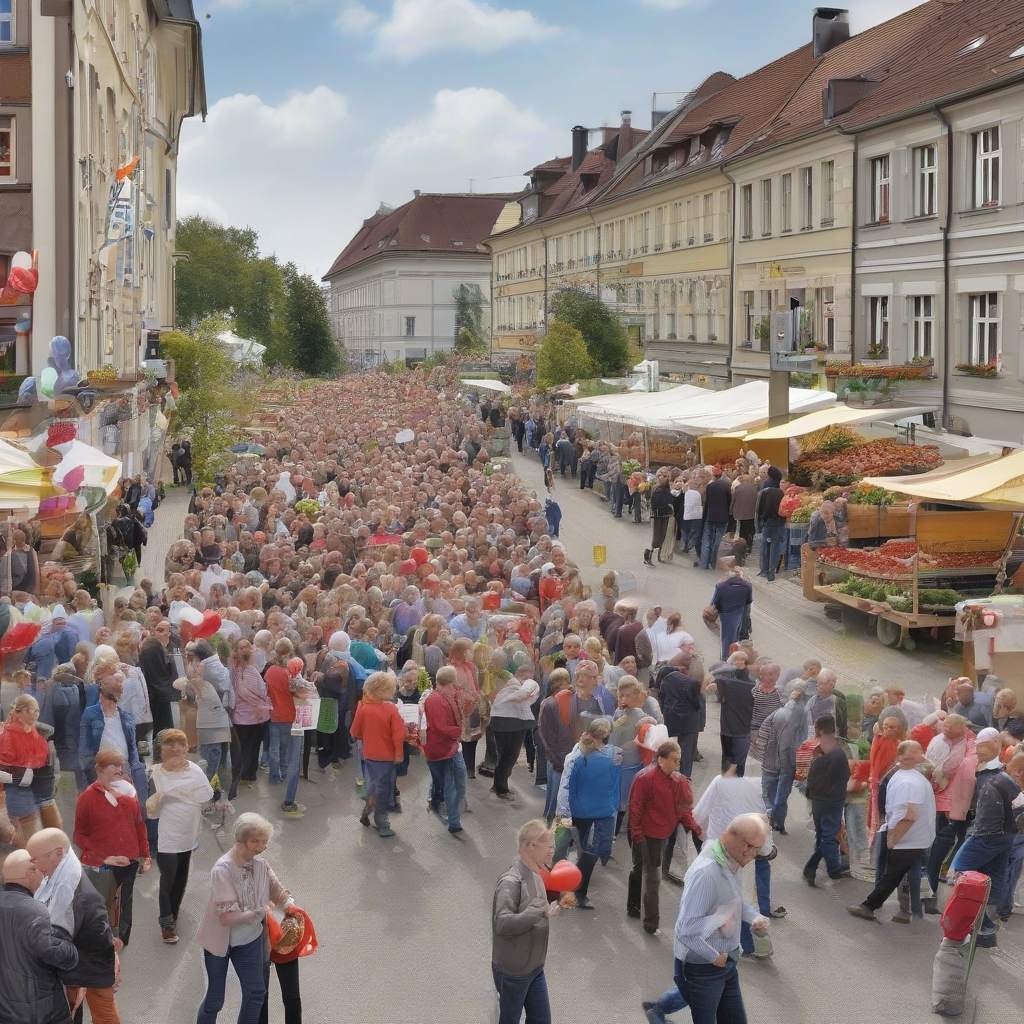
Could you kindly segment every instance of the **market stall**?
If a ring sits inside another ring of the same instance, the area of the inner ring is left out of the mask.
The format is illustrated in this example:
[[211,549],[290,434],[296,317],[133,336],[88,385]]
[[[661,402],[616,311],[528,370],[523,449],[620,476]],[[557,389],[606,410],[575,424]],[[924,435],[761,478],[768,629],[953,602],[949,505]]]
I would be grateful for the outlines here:
[[[1001,592],[1007,577],[1007,564],[1024,519],[1024,451],[1001,458],[977,457],[960,466],[949,465],[918,475],[865,477],[859,489],[892,497],[898,492],[907,504],[901,507],[879,501],[877,537],[893,536],[877,547],[854,547],[853,519],[843,544],[812,551],[805,544],[803,574],[805,596],[857,609],[877,619],[877,637],[886,644],[912,646],[908,633],[912,628],[949,629],[957,624],[957,608],[966,592],[975,591],[982,599],[994,589]],[[846,574],[843,582],[825,585],[825,574],[836,570]],[[922,503],[960,506],[955,510],[922,508]]]
[[1001,594],[983,599],[969,599],[957,605],[956,638],[963,642],[963,675],[976,682],[987,675],[994,675],[1017,694],[1019,706],[1024,706],[1024,594]]

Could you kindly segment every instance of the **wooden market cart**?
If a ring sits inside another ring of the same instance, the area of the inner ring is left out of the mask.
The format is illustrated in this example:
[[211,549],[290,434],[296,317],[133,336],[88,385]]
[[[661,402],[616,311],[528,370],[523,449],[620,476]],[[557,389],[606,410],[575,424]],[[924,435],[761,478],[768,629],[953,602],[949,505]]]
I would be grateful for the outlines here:
[[[913,506],[878,510],[878,525],[865,523],[858,532],[863,537],[894,537],[897,529],[917,543],[917,552],[908,561],[906,573],[880,574],[853,565],[837,567],[825,562],[821,564],[864,578],[907,585],[911,595],[911,610],[896,610],[886,602],[836,592],[834,586],[826,585],[818,567],[817,555],[806,543],[802,549],[802,580],[804,596],[809,600],[836,604],[875,617],[876,637],[885,645],[907,648],[911,629],[945,630],[951,639],[957,624],[956,611],[944,613],[920,605],[919,594],[922,589],[938,586],[942,581],[957,581],[963,589],[976,581],[994,578],[996,591],[1001,589],[1006,580],[1006,565],[1024,516],[1019,512],[980,510],[943,511],[912,511]],[[998,556],[988,565],[921,568],[921,555],[969,555],[982,552],[997,552]]]

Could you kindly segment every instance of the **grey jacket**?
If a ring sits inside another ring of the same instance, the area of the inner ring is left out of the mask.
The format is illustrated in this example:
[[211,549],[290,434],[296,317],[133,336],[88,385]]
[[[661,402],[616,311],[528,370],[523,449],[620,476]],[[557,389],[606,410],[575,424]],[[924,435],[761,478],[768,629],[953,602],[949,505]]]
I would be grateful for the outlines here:
[[544,915],[547,903],[543,881],[519,859],[500,877],[495,890],[492,909],[492,966],[501,972],[514,975],[527,975],[544,966],[546,956],[549,930],[548,920]]
[[46,908],[34,899],[29,891],[18,885],[8,884],[0,894],[0,1024],[70,1024],[71,1018],[59,972],[74,968],[78,961],[78,952],[67,933],[52,924]]
[[790,711],[788,722],[783,725],[778,746],[779,760],[783,767],[791,770],[795,768],[797,750],[807,737],[808,721],[807,702],[806,697],[798,701],[790,699],[777,714],[781,715],[782,711]]

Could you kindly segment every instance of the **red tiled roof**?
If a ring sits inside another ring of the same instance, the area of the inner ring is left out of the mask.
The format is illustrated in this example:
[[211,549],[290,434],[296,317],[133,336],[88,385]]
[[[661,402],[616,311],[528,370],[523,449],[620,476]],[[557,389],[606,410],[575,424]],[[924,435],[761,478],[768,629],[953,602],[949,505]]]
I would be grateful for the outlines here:
[[[861,33],[825,54],[779,113],[764,138],[750,147],[749,152],[770,148],[837,125],[850,131],[972,89],[997,89],[1005,80],[1024,74],[1024,59],[1008,60],[1010,53],[1024,42],[1024,0],[933,0]],[[826,125],[821,98],[832,79],[863,79],[872,84],[865,96]],[[985,39],[978,47],[963,52],[972,41]]]
[[476,254],[478,245],[489,236],[506,203],[516,199],[518,194],[428,194],[424,193],[389,213],[377,213],[367,219],[324,276],[326,280],[356,265],[379,255],[399,252]]
[[[628,167],[601,196],[602,201],[627,193],[645,184],[644,169],[647,156],[657,149],[700,134],[715,125],[733,125],[720,158],[728,159],[760,134],[815,65],[811,43],[804,46],[737,80],[725,81],[731,77],[719,72],[704,82],[691,101],[666,120],[638,151]],[[646,180],[660,182],[702,169],[711,162],[706,157],[695,165],[677,167]]]

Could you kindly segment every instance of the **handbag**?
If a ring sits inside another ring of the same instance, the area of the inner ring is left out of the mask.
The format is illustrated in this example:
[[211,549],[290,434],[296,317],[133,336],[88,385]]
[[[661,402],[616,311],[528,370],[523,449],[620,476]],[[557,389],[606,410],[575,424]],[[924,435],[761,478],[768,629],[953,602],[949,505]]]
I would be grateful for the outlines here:
[[317,723],[317,731],[327,734],[332,734],[337,731],[339,723],[339,708],[338,701],[334,698],[325,697],[321,698],[320,711]]
[[717,608],[713,605],[707,605],[702,612],[702,619],[706,627],[710,630],[716,632],[720,630],[719,619],[719,613]]

